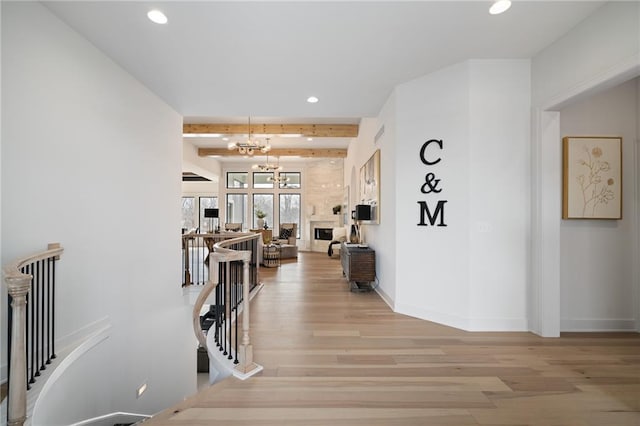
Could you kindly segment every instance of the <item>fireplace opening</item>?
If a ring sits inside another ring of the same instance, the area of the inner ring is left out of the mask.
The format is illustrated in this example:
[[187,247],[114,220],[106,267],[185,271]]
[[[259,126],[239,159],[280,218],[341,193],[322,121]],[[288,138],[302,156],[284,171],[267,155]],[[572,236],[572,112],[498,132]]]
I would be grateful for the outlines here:
[[332,239],[332,228],[324,228],[316,227],[314,230],[314,239],[318,240],[322,240],[331,241]]

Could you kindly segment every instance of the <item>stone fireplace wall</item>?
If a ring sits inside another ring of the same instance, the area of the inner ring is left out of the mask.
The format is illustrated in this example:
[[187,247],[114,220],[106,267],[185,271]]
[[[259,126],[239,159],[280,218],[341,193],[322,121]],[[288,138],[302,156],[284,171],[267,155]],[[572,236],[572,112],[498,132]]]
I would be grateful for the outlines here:
[[314,240],[315,227],[331,228],[343,226],[342,219],[342,213],[334,216],[332,208],[337,205],[342,205],[344,197],[344,170],[343,159],[325,159],[308,163],[305,174],[304,184],[306,188],[305,207],[305,235],[302,237],[308,240],[308,249],[312,251],[326,252],[330,241]]

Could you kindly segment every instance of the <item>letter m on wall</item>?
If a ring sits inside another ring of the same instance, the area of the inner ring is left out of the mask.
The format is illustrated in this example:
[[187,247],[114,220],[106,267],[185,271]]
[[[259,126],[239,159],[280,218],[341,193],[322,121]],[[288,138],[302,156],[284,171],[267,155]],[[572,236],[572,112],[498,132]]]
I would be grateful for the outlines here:
[[[426,201],[418,201],[420,208],[420,222],[416,225],[420,226],[447,226],[444,222],[444,204],[448,202],[445,200],[439,200],[432,214]],[[436,224],[439,218],[439,223],[436,225]]]

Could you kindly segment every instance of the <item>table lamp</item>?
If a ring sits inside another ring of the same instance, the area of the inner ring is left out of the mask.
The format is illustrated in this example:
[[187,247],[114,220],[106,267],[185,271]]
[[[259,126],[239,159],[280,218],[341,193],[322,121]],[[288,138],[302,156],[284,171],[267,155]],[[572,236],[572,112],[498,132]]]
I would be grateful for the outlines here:
[[361,233],[361,221],[366,220],[371,220],[371,205],[360,204],[355,206],[355,211],[354,218],[357,223],[357,228],[358,240],[359,244],[363,244],[364,240]]
[[[213,232],[213,218],[217,219],[219,216],[219,209],[215,208],[205,208],[204,211],[204,217],[210,219],[209,226],[209,233]],[[217,226],[216,229],[217,231]]]

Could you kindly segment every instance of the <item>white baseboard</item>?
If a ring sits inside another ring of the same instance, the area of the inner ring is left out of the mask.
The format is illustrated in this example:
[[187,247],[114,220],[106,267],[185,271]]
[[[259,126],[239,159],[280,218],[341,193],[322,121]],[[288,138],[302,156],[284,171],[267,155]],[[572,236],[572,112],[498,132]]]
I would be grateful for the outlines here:
[[376,286],[375,290],[382,299],[391,309],[391,310],[395,312],[395,304],[392,298],[381,289],[380,286]]
[[477,332],[489,332],[493,331],[500,332],[528,332],[528,320],[525,318],[472,318],[468,320],[469,326],[466,331]]
[[471,332],[524,332],[528,331],[528,322],[526,318],[466,318],[439,312],[426,310],[418,307],[398,304],[396,312],[425,320]]
[[396,303],[396,312],[417,318],[438,323],[444,325],[464,330],[468,328],[467,320],[461,317],[451,315],[433,311],[430,311],[419,307]]
[[[110,325],[110,321],[108,316],[105,316],[75,331],[55,340],[56,348],[56,352],[59,352],[63,350],[84,340],[98,331]],[[8,378],[8,364],[4,364],[0,366],[0,383],[5,383]]]
[[116,412],[86,420],[80,422],[74,423],[69,426],[104,426],[116,424],[137,422],[143,420],[150,418],[151,416],[147,415],[131,413],[120,412]]
[[63,349],[70,346],[75,345],[79,342],[86,340],[90,336],[94,335],[98,331],[111,326],[109,316],[106,316],[86,325],[81,328],[66,335],[60,338],[56,339],[56,348]]
[[564,332],[637,332],[639,331],[636,326],[636,321],[633,319],[565,319],[561,319],[561,331]]

